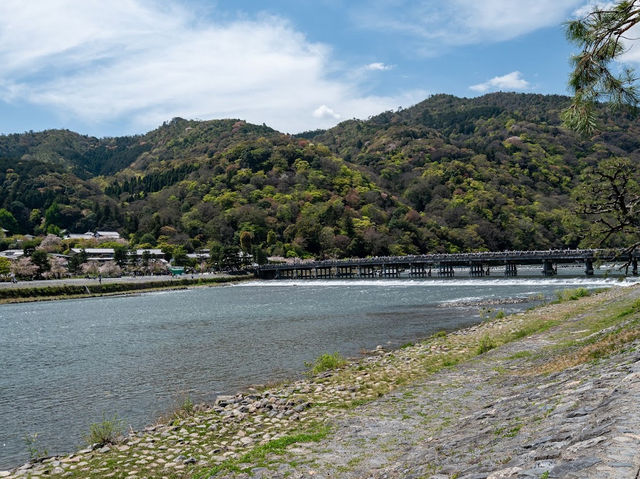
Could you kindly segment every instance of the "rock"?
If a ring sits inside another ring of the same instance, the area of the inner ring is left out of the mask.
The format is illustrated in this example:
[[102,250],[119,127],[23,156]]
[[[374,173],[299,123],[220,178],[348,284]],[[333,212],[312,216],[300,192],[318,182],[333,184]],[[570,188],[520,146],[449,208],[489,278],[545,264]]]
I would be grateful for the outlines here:
[[234,396],[226,395],[220,395],[216,397],[216,399],[213,405],[223,407],[233,403],[234,401]]
[[487,479],[503,479],[507,478],[518,477],[518,473],[523,469],[519,467],[511,467],[497,471],[487,476]]
[[9,471],[0,471],[0,477],[7,477],[11,475],[11,472]]

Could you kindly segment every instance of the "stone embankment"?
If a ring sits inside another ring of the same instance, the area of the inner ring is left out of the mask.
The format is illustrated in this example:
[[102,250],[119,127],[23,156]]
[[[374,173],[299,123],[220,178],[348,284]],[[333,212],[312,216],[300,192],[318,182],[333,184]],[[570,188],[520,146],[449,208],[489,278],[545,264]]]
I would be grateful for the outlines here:
[[214,406],[178,410],[162,424],[150,427],[115,444],[95,446],[64,457],[49,458],[1,473],[0,477],[191,478],[435,478],[439,479],[562,478],[639,478],[640,457],[640,288],[618,289],[490,321],[461,331],[437,334],[424,342],[394,351],[375,350],[370,355],[337,370],[323,372],[311,378],[219,398]]

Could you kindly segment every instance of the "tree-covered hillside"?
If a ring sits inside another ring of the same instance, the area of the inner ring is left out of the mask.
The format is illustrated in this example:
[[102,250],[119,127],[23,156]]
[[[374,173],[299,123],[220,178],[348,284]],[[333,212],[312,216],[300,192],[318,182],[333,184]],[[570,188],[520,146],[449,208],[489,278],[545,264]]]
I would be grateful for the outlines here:
[[499,93],[468,100],[438,94],[411,108],[381,114],[366,121],[348,120],[332,129],[292,136],[237,120],[199,122],[176,119],[147,134],[134,137],[96,139],[61,130],[0,137],[0,206],[16,217],[12,233],[35,233],[68,230],[116,229],[131,239],[131,244],[181,244],[187,249],[236,245],[277,255],[356,256],[428,252],[575,247],[585,238],[588,224],[575,214],[571,199],[584,169],[607,157],[624,156],[637,163],[640,144],[637,122],[621,114],[615,117],[603,110],[604,130],[589,142],[562,128],[559,114],[570,103],[567,97]]

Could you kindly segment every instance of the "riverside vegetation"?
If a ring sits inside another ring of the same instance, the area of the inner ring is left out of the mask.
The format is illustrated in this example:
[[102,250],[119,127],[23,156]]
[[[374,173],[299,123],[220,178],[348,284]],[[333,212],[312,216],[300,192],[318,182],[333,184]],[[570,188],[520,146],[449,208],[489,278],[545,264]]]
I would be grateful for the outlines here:
[[222,276],[209,278],[196,278],[192,279],[186,278],[148,281],[121,282],[85,285],[62,285],[35,287],[16,287],[0,289],[0,304],[21,302],[54,300],[122,294],[147,292],[157,290],[178,289],[199,286],[210,286],[247,280],[253,278],[248,276]]
[[636,406],[640,397],[640,287],[614,288],[591,295],[575,291],[564,294],[557,302],[513,315],[490,319],[465,330],[438,333],[421,342],[389,352],[380,347],[361,359],[344,364],[331,354],[308,367],[322,364],[325,370],[304,379],[266,387],[256,387],[232,396],[219,396],[213,406],[191,404],[164,421],[106,445],[101,443],[67,456],[49,458],[1,473],[2,477],[73,477],[243,478],[248,477],[443,478],[612,478],[635,477],[640,467],[640,418]]

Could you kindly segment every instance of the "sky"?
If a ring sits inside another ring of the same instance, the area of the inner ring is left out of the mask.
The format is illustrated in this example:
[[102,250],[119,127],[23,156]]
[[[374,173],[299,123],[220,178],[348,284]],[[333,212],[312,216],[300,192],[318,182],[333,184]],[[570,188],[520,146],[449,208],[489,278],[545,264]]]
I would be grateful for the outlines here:
[[[438,92],[471,98],[496,91],[569,95],[567,80],[570,69],[569,57],[576,49],[565,40],[563,23],[584,11],[590,5],[584,0],[238,0],[0,0],[0,134],[61,128],[99,137],[144,133],[175,117],[202,120],[236,118],[291,133],[330,127],[350,118],[364,119],[390,109],[407,108]],[[640,56],[633,49],[625,59],[631,63],[640,61]]]

